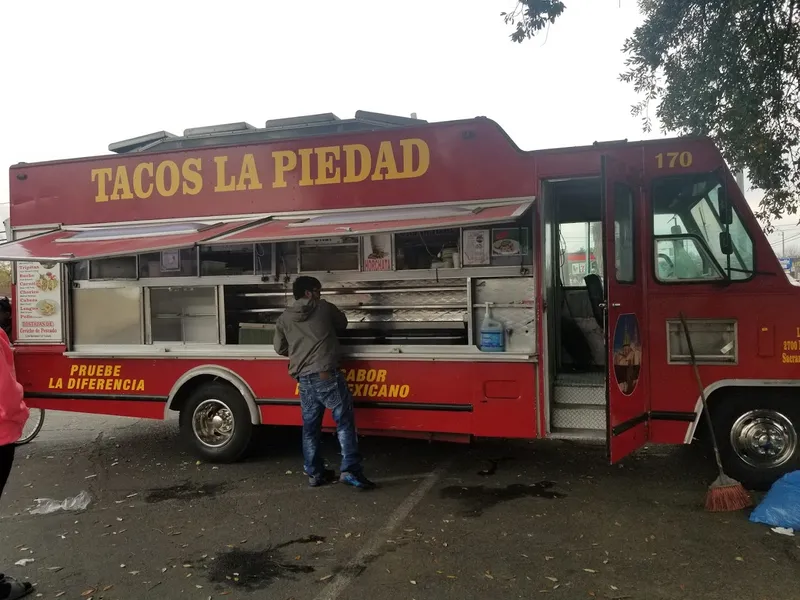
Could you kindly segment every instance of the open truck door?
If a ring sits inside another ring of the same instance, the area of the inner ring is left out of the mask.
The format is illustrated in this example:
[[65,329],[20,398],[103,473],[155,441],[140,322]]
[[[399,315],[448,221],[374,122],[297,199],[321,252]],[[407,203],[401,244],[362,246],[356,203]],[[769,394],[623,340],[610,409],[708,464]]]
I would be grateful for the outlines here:
[[605,275],[604,296],[599,304],[605,313],[605,327],[607,358],[607,441],[610,462],[615,463],[644,445],[648,439],[649,427],[649,399],[647,393],[647,370],[641,367],[647,359],[648,351],[645,337],[644,264],[642,243],[644,232],[641,227],[643,211],[638,168],[633,170],[617,159],[606,155],[601,158],[605,249]]

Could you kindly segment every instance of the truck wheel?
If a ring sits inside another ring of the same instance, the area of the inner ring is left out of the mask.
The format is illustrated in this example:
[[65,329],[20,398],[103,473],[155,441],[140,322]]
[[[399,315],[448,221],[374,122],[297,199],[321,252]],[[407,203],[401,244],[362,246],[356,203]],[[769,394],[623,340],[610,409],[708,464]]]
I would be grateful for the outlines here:
[[253,432],[253,426],[246,401],[236,389],[224,383],[215,382],[200,386],[189,398],[180,415],[180,425],[181,435],[197,456],[209,462],[234,462],[242,458],[248,450]]
[[[800,421],[800,411],[791,400],[777,393],[766,393],[762,390],[749,389],[721,399],[710,408],[724,469],[727,474],[751,489],[765,490],[784,474],[800,468],[800,444],[798,440],[798,425]],[[761,394],[761,398],[753,399],[755,394]]]

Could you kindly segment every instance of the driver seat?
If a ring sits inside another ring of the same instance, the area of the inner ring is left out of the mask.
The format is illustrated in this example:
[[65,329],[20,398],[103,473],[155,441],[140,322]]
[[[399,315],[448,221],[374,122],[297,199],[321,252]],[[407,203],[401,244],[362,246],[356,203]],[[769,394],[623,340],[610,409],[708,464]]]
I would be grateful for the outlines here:
[[605,331],[605,317],[602,305],[605,301],[604,287],[600,278],[597,274],[593,273],[584,277],[591,307],[594,318],[601,330]]

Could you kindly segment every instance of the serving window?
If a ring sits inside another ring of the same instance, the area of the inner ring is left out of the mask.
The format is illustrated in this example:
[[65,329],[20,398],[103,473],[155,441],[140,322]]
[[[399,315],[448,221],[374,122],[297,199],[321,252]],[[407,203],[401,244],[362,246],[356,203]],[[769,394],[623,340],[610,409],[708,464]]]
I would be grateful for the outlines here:
[[299,242],[299,271],[306,272],[358,271],[360,266],[360,238],[356,236],[336,237],[305,240]]
[[180,277],[190,277],[198,275],[197,252],[195,248],[181,248],[143,254],[139,254],[139,278]]
[[[472,346],[476,345],[474,299],[496,288],[495,310],[515,326],[506,348],[522,351],[530,345],[529,302],[530,266],[533,262],[531,202],[510,202],[484,206],[432,207],[430,211],[392,209],[319,216],[306,221],[269,219],[243,226],[221,225],[216,235],[176,233],[168,236],[176,247],[165,247],[163,236],[108,239],[93,234],[57,257],[70,264],[73,344],[79,347],[126,345],[271,345],[276,319],[292,302],[291,281],[297,274],[315,274],[323,283],[325,296],[346,313],[350,324],[342,340],[344,346],[402,346],[439,345]],[[58,231],[42,237],[35,248],[21,245],[19,252],[53,252],[69,245],[58,236],[77,237],[71,232]],[[510,293],[518,283],[521,287],[517,295]]]
[[217,287],[149,288],[149,310],[150,324],[149,339],[152,343],[209,344],[219,344],[219,333],[217,303]]

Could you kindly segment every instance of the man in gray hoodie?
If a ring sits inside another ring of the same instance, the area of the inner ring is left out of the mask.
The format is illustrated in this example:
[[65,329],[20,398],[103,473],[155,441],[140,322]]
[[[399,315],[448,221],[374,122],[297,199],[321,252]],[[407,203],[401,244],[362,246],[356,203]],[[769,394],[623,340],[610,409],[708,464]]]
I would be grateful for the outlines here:
[[303,424],[303,443],[304,469],[313,488],[335,480],[335,472],[326,469],[319,449],[323,417],[326,408],[331,410],[337,426],[337,433],[342,455],[340,482],[366,490],[376,486],[363,475],[355,425],[353,399],[345,379],[339,368],[341,352],[337,333],[347,328],[347,318],[337,307],[321,298],[321,284],[315,277],[299,276],[293,284],[294,304],[285,310],[277,321],[274,339],[274,349],[280,356],[289,356],[289,374],[299,382]]

